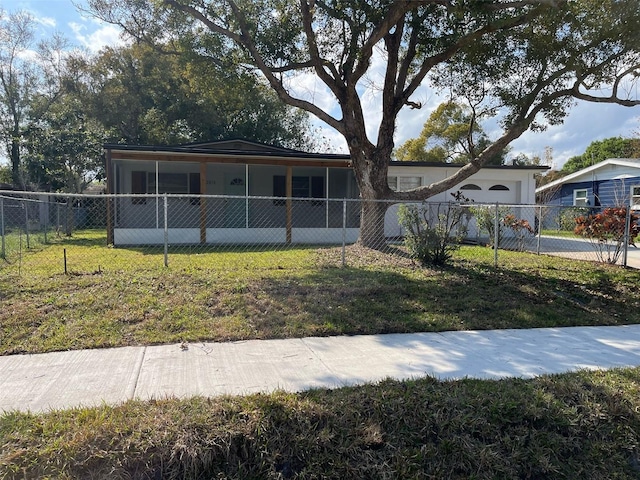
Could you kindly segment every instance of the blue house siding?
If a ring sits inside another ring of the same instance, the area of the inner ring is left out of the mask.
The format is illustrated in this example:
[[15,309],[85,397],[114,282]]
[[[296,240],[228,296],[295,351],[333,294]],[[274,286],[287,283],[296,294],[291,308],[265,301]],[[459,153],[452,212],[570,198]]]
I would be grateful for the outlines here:
[[603,180],[569,183],[562,185],[560,190],[555,194],[553,198],[544,203],[551,205],[574,206],[574,190],[587,190],[588,205],[592,207],[597,207],[601,206],[605,207],[616,206],[622,204],[628,204],[629,200],[629,190],[632,185],[640,185],[640,176],[623,179]]
[[559,200],[552,203],[564,206],[573,206],[574,202],[574,191],[586,189],[587,191],[587,197],[589,202],[589,206],[595,206],[594,193],[594,189],[597,194],[598,189],[595,182],[590,181],[588,182],[581,182],[562,185],[560,192],[559,197],[555,197]]
[[633,185],[640,185],[640,176],[631,178],[600,181],[599,191],[600,205],[603,206],[607,206],[628,205],[630,188]]

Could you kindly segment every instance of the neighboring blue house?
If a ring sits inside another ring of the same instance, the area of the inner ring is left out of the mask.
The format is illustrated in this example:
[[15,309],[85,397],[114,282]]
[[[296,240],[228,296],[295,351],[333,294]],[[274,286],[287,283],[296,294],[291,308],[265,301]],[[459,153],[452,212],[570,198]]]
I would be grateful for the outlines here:
[[578,171],[536,189],[536,196],[540,204],[585,207],[607,207],[631,205],[634,210],[640,210],[640,159],[608,159],[604,161]]

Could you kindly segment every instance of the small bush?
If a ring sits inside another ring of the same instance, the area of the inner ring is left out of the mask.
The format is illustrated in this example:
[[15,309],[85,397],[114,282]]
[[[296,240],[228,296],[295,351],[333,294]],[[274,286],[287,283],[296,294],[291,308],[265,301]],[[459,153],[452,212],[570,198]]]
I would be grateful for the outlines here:
[[[495,206],[485,206],[471,207],[471,213],[475,216],[477,224],[479,230],[487,232],[489,237],[489,245],[494,246],[495,236],[495,220],[496,210]],[[498,225],[498,246],[500,245],[503,237],[506,226],[505,219],[512,214],[510,207],[498,207],[497,213],[499,218]]]
[[[589,239],[595,248],[596,254],[600,262],[613,264],[617,262],[623,250],[625,239],[627,209],[624,207],[618,207],[614,208],[607,208],[599,213],[586,216],[581,216],[575,219],[576,226],[573,233]],[[638,224],[639,215],[632,213],[630,215],[630,225],[628,243],[635,246],[634,240],[640,232],[640,227]]]
[[576,219],[580,217],[588,215],[589,209],[586,207],[571,207],[563,209],[562,210],[559,215],[557,220],[558,224],[558,230],[565,231],[574,231],[576,224]]
[[524,251],[525,239],[525,234],[534,235],[535,231],[531,226],[529,222],[525,219],[521,219],[517,218],[514,214],[508,214],[503,218],[501,223],[505,226],[511,229],[517,239],[518,251]]
[[424,264],[441,266],[450,262],[454,251],[459,248],[459,244],[466,234],[466,228],[462,223],[468,211],[458,203],[446,203],[437,205],[435,215],[429,209],[415,205],[401,205],[398,212],[399,223],[406,230],[405,243],[412,257]]

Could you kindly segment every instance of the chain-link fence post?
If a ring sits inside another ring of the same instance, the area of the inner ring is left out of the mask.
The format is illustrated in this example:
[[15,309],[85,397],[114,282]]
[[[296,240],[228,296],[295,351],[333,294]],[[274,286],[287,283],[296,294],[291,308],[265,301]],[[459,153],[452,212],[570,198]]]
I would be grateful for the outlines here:
[[631,214],[631,210],[630,206],[626,208],[625,223],[624,241],[623,252],[623,265],[626,269],[628,261],[628,249],[630,241],[630,232]]
[[342,251],[341,255],[342,259],[342,267],[346,267],[346,257],[345,259],[346,251],[346,232],[347,210],[347,203],[346,199],[343,199],[342,220]]
[[6,258],[6,254],[5,233],[5,228],[4,205],[4,198],[0,197],[0,225],[1,247],[1,254],[2,258]]
[[493,243],[494,249],[494,267],[498,267],[498,260],[499,226],[499,204],[497,201],[495,206],[494,229],[494,239]]
[[50,207],[50,201],[49,197],[45,197],[47,198],[46,205],[46,207],[43,220],[41,223],[43,227],[44,232],[43,237],[43,239],[45,246],[48,242],[48,227],[50,211],[49,209]]
[[537,230],[537,236],[536,255],[540,255],[541,242],[543,217],[543,207],[539,205],[538,211],[538,215],[536,224]]
[[30,241],[29,222],[28,209],[28,205],[26,201],[23,201],[22,204],[25,211],[25,226],[26,244],[26,248],[30,250]]
[[164,222],[164,266],[168,268],[168,198],[166,192],[163,196],[163,200]]

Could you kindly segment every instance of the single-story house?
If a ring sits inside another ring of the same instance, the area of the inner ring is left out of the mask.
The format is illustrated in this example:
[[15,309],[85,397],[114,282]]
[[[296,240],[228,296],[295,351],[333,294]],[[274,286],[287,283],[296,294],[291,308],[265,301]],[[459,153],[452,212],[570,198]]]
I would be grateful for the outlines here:
[[606,160],[585,168],[549,183],[537,189],[536,193],[539,203],[550,205],[586,207],[607,207],[631,205],[632,209],[640,209],[640,159],[616,159]]
[[[108,203],[108,242],[118,245],[162,244],[167,234],[171,243],[197,244],[328,243],[354,242],[358,238],[360,213],[359,194],[349,155],[303,152],[239,139],[172,146],[138,146],[111,144],[105,145],[107,176],[107,193],[121,195]],[[535,175],[547,167],[502,166],[484,168],[460,185],[431,199],[435,202],[452,200],[450,193],[460,190],[469,198],[477,202],[531,204],[535,202]],[[446,177],[460,167],[452,164],[431,164],[419,162],[392,162],[389,168],[389,183],[392,188],[404,190],[431,183]],[[397,206],[391,206],[385,220],[385,236],[394,237],[400,233],[396,214]],[[164,199],[167,193],[166,232]]]

